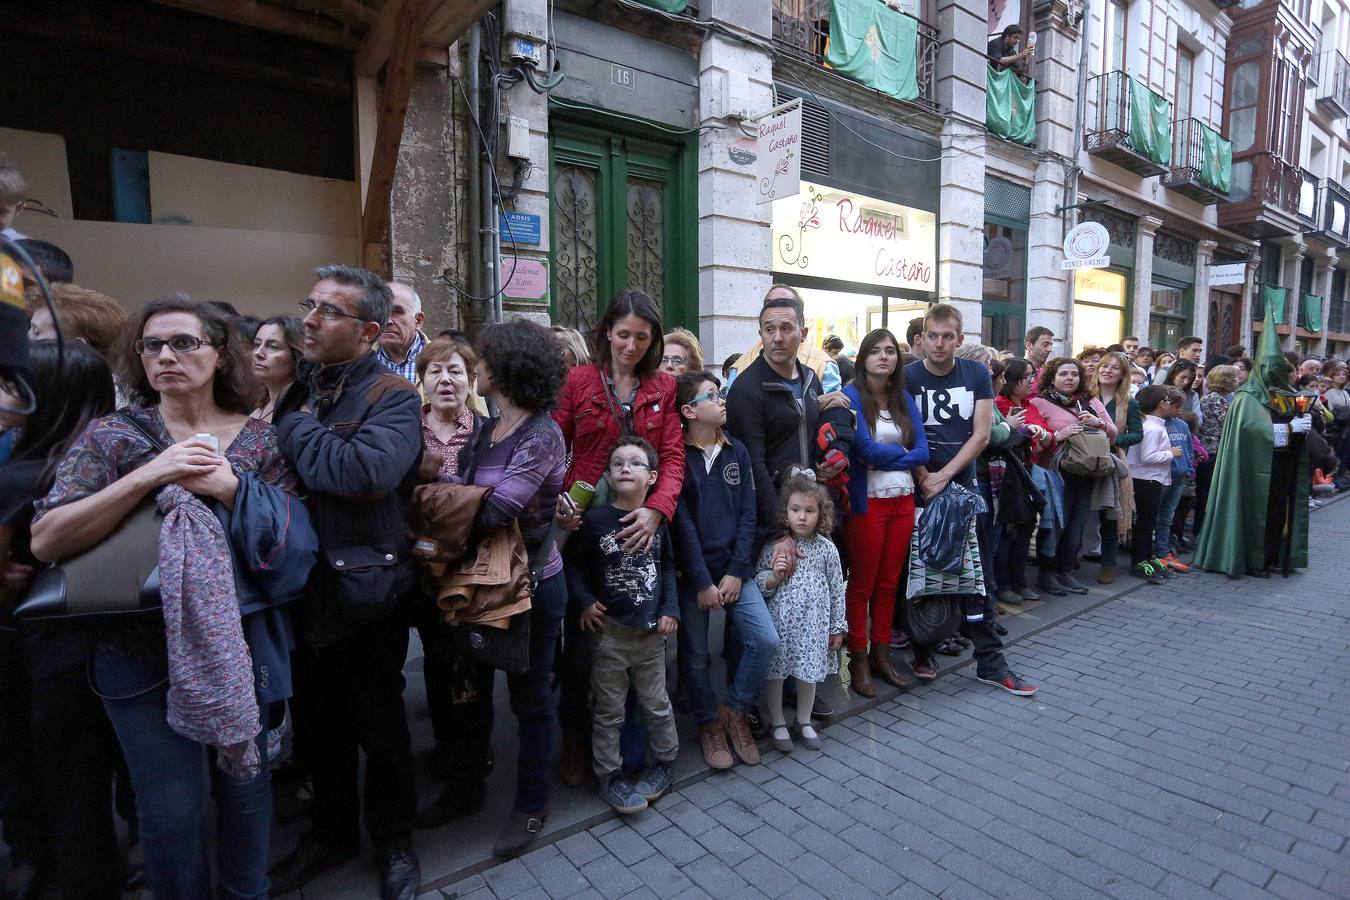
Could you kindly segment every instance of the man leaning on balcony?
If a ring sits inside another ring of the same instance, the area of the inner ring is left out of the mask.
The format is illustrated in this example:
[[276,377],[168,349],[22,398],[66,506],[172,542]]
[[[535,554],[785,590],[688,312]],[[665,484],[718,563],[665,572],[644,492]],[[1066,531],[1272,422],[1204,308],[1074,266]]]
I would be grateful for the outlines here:
[[991,66],[996,70],[1011,69],[1024,80],[1030,79],[1030,62],[1035,50],[1034,45],[1030,45],[1019,52],[1017,48],[1024,34],[1022,27],[1017,24],[1010,24],[1003,30],[1002,34],[993,36],[988,43],[987,54]]

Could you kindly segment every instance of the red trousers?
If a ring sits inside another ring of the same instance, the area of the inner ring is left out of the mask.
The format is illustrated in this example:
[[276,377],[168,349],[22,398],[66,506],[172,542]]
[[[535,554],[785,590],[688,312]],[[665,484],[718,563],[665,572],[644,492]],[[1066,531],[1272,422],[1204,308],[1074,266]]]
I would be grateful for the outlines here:
[[850,573],[846,594],[847,641],[850,652],[861,653],[868,650],[870,613],[870,639],[872,644],[887,647],[891,639],[897,587],[907,558],[914,521],[914,499],[911,494],[889,498],[868,498],[866,512],[845,519],[845,536],[848,542]]

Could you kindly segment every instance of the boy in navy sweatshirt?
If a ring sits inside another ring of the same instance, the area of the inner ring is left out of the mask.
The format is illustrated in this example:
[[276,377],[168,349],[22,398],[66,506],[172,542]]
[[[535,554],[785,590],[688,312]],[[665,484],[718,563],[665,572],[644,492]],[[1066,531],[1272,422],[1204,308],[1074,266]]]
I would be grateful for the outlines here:
[[[683,486],[673,524],[679,569],[679,595],[682,623],[679,635],[679,672],[690,697],[706,762],[714,769],[729,769],[734,762],[727,741],[744,763],[756,765],[761,760],[746,716],[755,706],[769,665],[778,650],[779,638],[754,578],[754,554],[757,526],[757,500],[749,454],[743,445],[722,432],[727,410],[716,377],[700,371],[683,374],[677,380],[677,400],[685,432],[686,462]],[[722,608],[727,618],[726,639],[735,643],[727,659],[735,674],[729,680],[726,702],[719,709],[710,676],[709,627],[711,611]]]
[[[625,552],[617,535],[626,527],[621,518],[642,506],[657,476],[658,455],[650,443],[636,436],[620,436],[611,452],[607,473],[611,492],[610,503],[590,508],[567,548],[566,572],[569,591],[581,608],[581,629],[595,634],[590,683],[594,697],[592,749],[594,770],[599,780],[601,797],[620,813],[640,813],[670,788],[679,742],[666,684],[665,637],[678,629],[679,612],[672,545],[666,526],[660,526],[646,550]],[[619,740],[630,680],[644,714],[656,763],[631,784],[623,774]]]

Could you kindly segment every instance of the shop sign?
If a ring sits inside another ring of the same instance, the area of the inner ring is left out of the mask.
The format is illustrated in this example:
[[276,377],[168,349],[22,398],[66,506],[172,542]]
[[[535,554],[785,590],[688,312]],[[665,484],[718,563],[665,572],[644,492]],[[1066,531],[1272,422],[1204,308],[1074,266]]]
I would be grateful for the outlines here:
[[503,297],[508,300],[532,302],[546,302],[549,294],[549,274],[548,263],[546,259],[527,257],[512,258],[508,256],[501,259],[501,270],[504,280]]
[[1110,258],[1107,249],[1109,245],[1109,234],[1104,226],[1096,222],[1083,222],[1073,228],[1066,234],[1063,246],[1064,258],[1059,265],[1062,270],[1104,268],[1110,265]]
[[513,240],[516,244],[538,246],[541,242],[541,216],[524,212],[507,210],[499,212],[499,230],[503,244],[510,244]]
[[1240,284],[1245,283],[1246,263],[1235,263],[1209,266],[1209,283],[1211,287],[1216,286]]
[[934,213],[815,184],[802,183],[799,196],[777,200],[773,205],[773,272],[795,274],[930,292],[935,291],[936,218]]
[[795,195],[800,188],[802,136],[802,119],[801,104],[799,99],[790,104],[788,108],[772,111],[756,121],[757,133],[756,143],[758,204],[768,203],[781,198]]

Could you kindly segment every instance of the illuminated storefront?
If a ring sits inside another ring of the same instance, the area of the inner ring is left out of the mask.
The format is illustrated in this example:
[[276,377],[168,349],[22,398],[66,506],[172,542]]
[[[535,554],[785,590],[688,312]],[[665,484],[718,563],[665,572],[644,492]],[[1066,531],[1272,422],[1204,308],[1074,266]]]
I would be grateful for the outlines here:
[[1120,341],[1124,335],[1129,279],[1124,272],[1108,269],[1079,269],[1074,272],[1074,300],[1072,326],[1072,351],[1075,355],[1087,346],[1103,347]]

